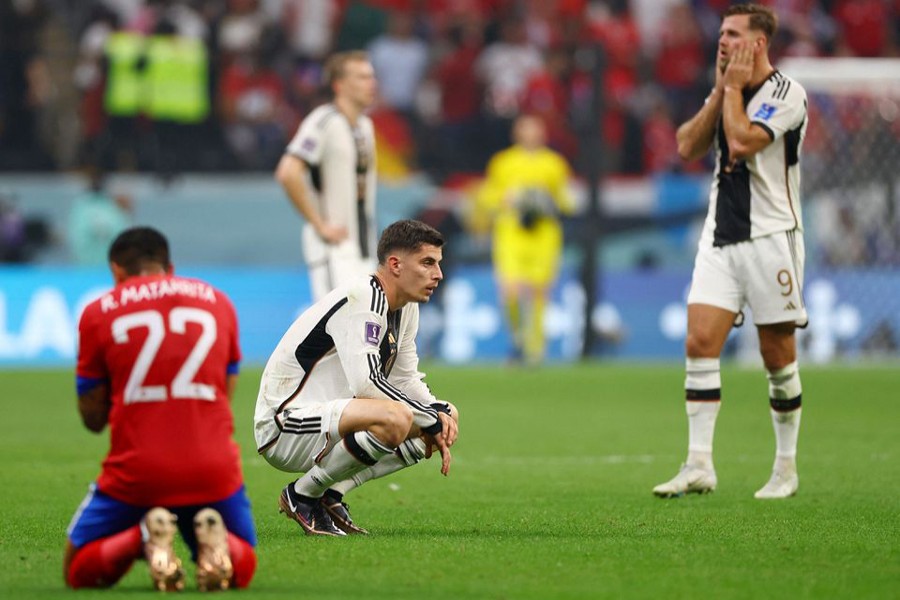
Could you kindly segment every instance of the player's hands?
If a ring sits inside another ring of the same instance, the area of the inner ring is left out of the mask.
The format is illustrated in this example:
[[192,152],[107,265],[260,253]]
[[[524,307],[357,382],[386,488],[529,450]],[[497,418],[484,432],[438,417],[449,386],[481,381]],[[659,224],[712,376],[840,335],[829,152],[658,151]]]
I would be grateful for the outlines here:
[[728,60],[727,66],[722,77],[722,82],[725,87],[732,87],[738,90],[743,90],[750,82],[753,72],[755,58],[753,46],[748,43],[740,43],[734,50]]
[[458,436],[458,426],[455,420],[447,414],[440,412],[438,416],[442,424],[442,428],[441,432],[434,436],[427,434],[423,436],[425,441],[426,449],[425,458],[427,459],[431,457],[433,453],[433,447],[437,447],[440,453],[442,460],[441,473],[446,476],[449,472],[450,464],[452,459],[450,451],[450,447],[454,444]]
[[319,237],[328,244],[337,244],[348,238],[349,233],[346,227],[323,222],[317,230]]
[[728,64],[728,60],[719,58],[717,53],[717,59],[715,71],[714,91],[718,91],[720,92],[724,90],[724,73]]

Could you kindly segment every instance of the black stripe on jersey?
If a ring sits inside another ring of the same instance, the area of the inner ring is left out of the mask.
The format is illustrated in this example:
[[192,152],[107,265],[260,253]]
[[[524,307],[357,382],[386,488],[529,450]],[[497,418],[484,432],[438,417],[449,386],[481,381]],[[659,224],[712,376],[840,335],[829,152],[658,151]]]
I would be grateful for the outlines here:
[[370,285],[373,289],[370,305],[370,310],[378,314],[384,314],[387,304],[386,295],[377,277],[373,276],[370,279]]
[[[321,194],[322,190],[322,173],[320,165],[312,164],[305,160],[303,161],[310,175],[310,182],[317,193]],[[321,202],[320,207],[321,209]]]
[[802,129],[806,122],[805,116],[799,126],[794,129],[788,131],[784,134],[785,142],[785,163],[787,167],[793,166],[799,164],[799,150],[800,146]]
[[320,428],[321,426],[322,417],[318,416],[301,418],[293,417],[289,417],[283,421],[283,427],[290,426],[294,428],[309,428],[311,427]]
[[789,79],[785,78],[779,74],[779,80],[774,91],[773,90],[772,97],[773,99],[784,100],[791,86],[791,82]]
[[334,347],[334,340],[326,331],[326,326],[330,318],[342,307],[347,303],[348,299],[344,297],[334,304],[313,328],[295,350],[294,355],[300,365],[304,371],[304,375],[296,390],[276,409],[276,415],[282,411],[302,390],[316,363],[329,351]]
[[302,428],[291,427],[285,426],[282,430],[283,433],[291,434],[295,435],[316,434],[321,433],[321,426],[301,427]]
[[[713,245],[719,247],[748,240],[751,233],[750,208],[750,174],[745,161],[739,161],[732,168],[723,122],[721,116],[717,132],[717,141],[719,149],[718,190],[716,206],[714,238]],[[745,95],[745,107],[747,99]]]
[[777,100],[787,83],[786,79],[782,75],[776,71],[772,74],[771,78],[776,84],[774,89],[772,92],[771,97]]
[[343,297],[328,310],[295,350],[294,355],[300,365],[308,375],[316,363],[329,351],[334,347],[334,339],[326,332],[326,327],[331,317],[348,302],[348,297]]
[[427,414],[433,417],[438,421],[438,414],[436,410],[428,404],[424,404],[416,401],[410,398],[400,390],[388,382],[381,370],[378,358],[374,355],[367,355],[369,370],[369,378],[375,386],[393,400],[405,402],[416,411]]

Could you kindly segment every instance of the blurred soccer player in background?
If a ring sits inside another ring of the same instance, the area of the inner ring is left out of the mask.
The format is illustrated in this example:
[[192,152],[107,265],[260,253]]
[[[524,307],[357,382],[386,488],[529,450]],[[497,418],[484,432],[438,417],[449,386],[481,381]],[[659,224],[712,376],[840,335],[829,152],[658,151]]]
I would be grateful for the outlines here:
[[447,475],[451,460],[450,448],[457,438],[457,411],[451,404],[437,401],[419,373],[415,340],[419,323],[419,303],[428,302],[443,277],[441,268],[443,237],[438,231],[419,221],[405,220],[388,225],[378,242],[378,271],[337,288],[306,310],[289,328],[270,357],[262,376],[255,416],[255,435],[259,453],[278,470],[305,474],[285,487],[279,499],[281,510],[311,535],[367,534],[366,530],[354,523],[342,496],[359,485],[418,463],[437,447],[442,457],[441,472]]
[[688,330],[686,342],[686,408],[689,426],[688,458],[675,478],[654,488],[653,493],[662,498],[713,491],[718,483],[712,459],[713,433],[721,401],[720,355],[732,326],[743,323],[743,306],[749,306],[758,331],[760,350],[769,382],[770,411],[776,436],[776,455],[770,480],[754,496],[760,499],[787,498],[798,491],[796,452],[801,413],[801,387],[796,352],[795,328],[808,322],[802,295],[804,252],[800,206],[800,152],[807,125],[807,94],[797,82],[771,66],[767,53],[777,27],[776,15],[767,7],[746,3],[726,9],[720,29],[715,86],[700,111],[677,130],[679,153],[685,160],[694,160],[715,146],[716,160],[708,214],[699,244],[688,301]]
[[247,587],[256,569],[256,532],[242,478],[238,446],[233,440],[233,419],[230,404],[240,361],[237,316],[227,296],[202,281],[174,276],[166,238],[155,229],[142,227],[125,230],[112,243],[108,257],[116,288],[87,306],[80,320],[77,374],[78,408],[86,428],[98,433],[110,425],[110,449],[99,475],[70,523],[64,559],[64,579],[72,588],[105,587],[115,584],[138,558],[146,558],[155,588],[174,591],[184,586],[184,570],[172,547],[177,526],[197,565],[197,584],[203,590]]
[[374,128],[371,119],[363,113],[376,100],[377,86],[373,68],[364,52],[353,51],[334,54],[325,65],[325,76],[334,96],[333,101],[316,108],[304,119],[277,166],[275,175],[288,197],[306,221],[302,235],[304,255],[309,272],[313,301],[318,300],[338,285],[374,271],[376,234],[374,221],[376,181]]
[[551,288],[558,275],[563,245],[563,232],[559,217],[572,212],[573,204],[568,192],[569,166],[561,155],[546,146],[546,127],[539,117],[524,114],[513,125],[513,146],[494,155],[488,165],[485,182],[478,194],[479,209],[494,214],[492,252],[496,277],[513,339],[515,360],[523,358],[529,363],[541,363],[545,352],[544,315]]

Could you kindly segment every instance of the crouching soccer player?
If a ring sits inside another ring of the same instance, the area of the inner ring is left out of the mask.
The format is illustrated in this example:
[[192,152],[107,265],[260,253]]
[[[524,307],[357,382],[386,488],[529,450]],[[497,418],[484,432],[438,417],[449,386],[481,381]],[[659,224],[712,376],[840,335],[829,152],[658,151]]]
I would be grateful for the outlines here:
[[441,267],[443,238],[438,231],[418,221],[403,220],[386,227],[379,241],[377,252],[379,264],[375,273],[337,288],[306,310],[289,328],[270,357],[262,376],[255,416],[255,435],[259,451],[276,469],[305,474],[284,488],[279,499],[280,510],[299,524],[308,535],[339,535],[368,533],[353,522],[342,496],[357,486],[415,464],[438,448],[442,459],[441,472],[447,475],[451,461],[450,449],[457,437],[457,411],[450,403],[438,402],[422,379],[415,344],[419,315],[418,304],[428,301],[443,277]]
[[232,438],[233,424],[230,402],[240,358],[236,314],[227,296],[202,281],[173,276],[166,238],[151,228],[134,228],[124,232],[110,245],[109,258],[116,288],[87,306],[80,320],[77,376],[78,408],[86,428],[98,433],[110,424],[110,449],[100,475],[71,520],[64,558],[64,578],[71,588],[112,586],[127,572],[136,559],[146,558],[154,587],[162,591],[183,589],[185,572],[172,547],[178,529],[197,563],[197,586],[204,591],[248,586],[256,568],[255,529],[241,474],[238,448]]

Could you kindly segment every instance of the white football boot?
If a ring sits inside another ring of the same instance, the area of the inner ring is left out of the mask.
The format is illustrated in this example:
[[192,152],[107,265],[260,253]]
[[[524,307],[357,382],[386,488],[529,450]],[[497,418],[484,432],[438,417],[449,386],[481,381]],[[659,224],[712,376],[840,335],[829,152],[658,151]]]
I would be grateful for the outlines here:
[[796,469],[774,469],[772,475],[768,482],[759,490],[753,495],[757,499],[781,499],[790,497],[795,495],[798,489],[799,484],[799,480]]
[[679,497],[689,493],[707,494],[714,491],[717,485],[717,478],[713,468],[707,469],[687,464],[683,464],[678,474],[672,479],[653,488],[654,495],[665,498]]

